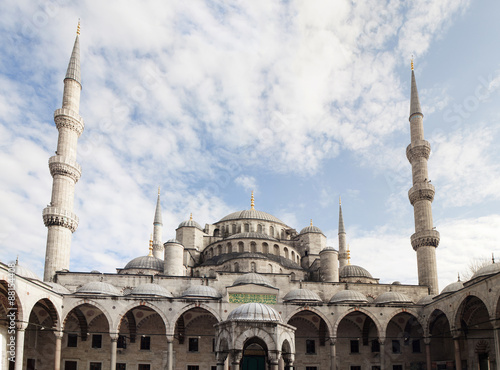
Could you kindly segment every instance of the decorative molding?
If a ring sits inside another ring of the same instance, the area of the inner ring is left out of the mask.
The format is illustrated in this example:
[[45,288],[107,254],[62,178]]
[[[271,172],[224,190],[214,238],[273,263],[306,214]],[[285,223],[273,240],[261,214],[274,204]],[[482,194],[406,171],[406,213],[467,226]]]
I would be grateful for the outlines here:
[[43,217],[44,223],[46,227],[53,226],[61,226],[67,228],[71,230],[71,232],[75,232],[78,226],[79,219],[74,213],[52,206],[47,206],[43,211]]
[[414,233],[411,237],[411,242],[412,246],[415,251],[420,247],[425,246],[429,246],[436,247],[439,245],[440,237],[440,233],[436,230],[425,230],[418,232]]
[[430,155],[431,149],[430,143],[425,140],[420,140],[415,143],[416,144],[409,144],[406,150],[406,155],[410,163],[413,163],[414,160],[418,158],[422,158],[423,157],[428,160]]
[[57,109],[54,113],[54,121],[58,130],[62,128],[68,128],[76,132],[79,136],[83,133],[84,127],[84,123],[83,118],[79,116],[76,112],[68,109]]

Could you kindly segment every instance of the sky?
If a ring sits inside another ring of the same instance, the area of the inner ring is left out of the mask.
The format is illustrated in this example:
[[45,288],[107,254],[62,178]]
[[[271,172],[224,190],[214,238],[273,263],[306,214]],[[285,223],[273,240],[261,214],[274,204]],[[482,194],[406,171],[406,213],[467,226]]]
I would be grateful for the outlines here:
[[428,175],[436,189],[433,211],[434,225],[442,237],[436,252],[440,290],[457,279],[474,259],[490,259],[493,252],[500,258],[500,109],[500,47],[498,42],[500,2],[492,0],[338,1],[137,1],[50,0],[42,2],[4,0],[0,4],[0,261],[15,261],[42,276],[47,232],[40,214],[50,201],[52,181],[46,162],[56,149],[58,133],[53,121],[53,111],[61,107],[63,81],[76,34],[77,22],[81,19],[81,48],[82,90],[80,112],[86,126],[78,144],[78,161],[84,170],[76,188],[74,211],[80,218],[78,230],[73,234],[70,271],[114,272],[136,256],[147,255],[158,186],[161,190],[164,241],[174,237],[178,224],[192,216],[201,225],[213,223],[232,212],[250,208],[250,191],[255,192],[255,208],[274,215],[298,231],[313,221],[327,236],[329,245],[338,248],[338,204],[340,196],[352,263],[364,267],[383,283],[400,282],[412,285],[418,283],[416,257],[409,240],[414,231],[413,209],[406,194],[411,186],[411,168],[405,153],[409,141],[410,61],[413,55],[418,88],[424,116],[425,138],[432,144]]

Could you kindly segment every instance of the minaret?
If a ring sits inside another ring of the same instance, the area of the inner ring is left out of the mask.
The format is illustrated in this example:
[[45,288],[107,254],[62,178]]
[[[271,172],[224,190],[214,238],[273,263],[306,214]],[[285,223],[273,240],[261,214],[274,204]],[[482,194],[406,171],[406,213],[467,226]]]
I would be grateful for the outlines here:
[[338,229],[339,251],[339,271],[346,265],[348,264],[348,256],[346,248],[346,235],[343,218],[341,204],[341,199],[339,196],[339,225]]
[[153,254],[155,258],[163,259],[164,255],[164,247],[162,241],[162,225],[163,227],[162,220],[160,200],[160,188],[158,188],[158,195],[155,213],[153,225],[153,236],[152,240]]
[[79,22],[76,38],[64,81],[64,86],[62,108],[54,111],[54,120],[59,133],[57,149],[54,156],[49,159],[49,167],[53,180],[51,202],[43,211],[44,224],[48,229],[44,275],[44,281],[53,281],[55,272],[60,270],[69,269],[71,238],[78,225],[78,217],[73,213],[74,193],[75,185],[81,175],[81,166],[76,162],[77,142],[84,129],[83,119],[79,115],[80,94],[81,90],[79,37],[80,31],[80,24]]
[[417,255],[418,273],[419,285],[428,286],[430,294],[438,294],[438,284],[435,249],[439,245],[440,235],[433,226],[433,221],[431,204],[433,200],[435,192],[434,186],[430,184],[428,173],[427,164],[431,149],[429,142],[424,140],[423,117],[422,111],[420,105],[412,59],[411,66],[411,101],[409,118],[411,131],[411,143],[407,148],[407,157],[412,167],[412,173],[413,185],[409,192],[409,199],[414,208],[415,232],[411,237],[411,244]]

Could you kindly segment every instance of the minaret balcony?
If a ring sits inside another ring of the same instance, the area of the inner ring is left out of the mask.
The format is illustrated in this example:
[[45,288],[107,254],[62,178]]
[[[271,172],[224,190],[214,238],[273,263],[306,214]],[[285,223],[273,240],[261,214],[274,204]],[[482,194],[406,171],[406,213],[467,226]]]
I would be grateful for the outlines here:
[[68,128],[76,132],[79,136],[83,133],[84,127],[84,123],[83,119],[79,114],[72,110],[64,108],[55,110],[54,115],[54,121],[58,130],[62,128]]
[[431,202],[433,201],[435,190],[434,186],[428,182],[416,183],[409,191],[408,194],[411,205],[414,205],[415,202],[419,200],[427,200]]
[[52,226],[61,226],[70,229],[72,233],[77,229],[79,221],[77,215],[72,212],[53,206],[49,206],[44,209],[42,214],[45,226],[47,227]]
[[424,246],[428,246],[437,247],[439,244],[440,239],[440,235],[437,230],[431,229],[433,230],[425,230],[414,233],[411,237],[411,242],[412,246],[415,251],[420,247]]
[[429,159],[430,154],[431,150],[431,147],[429,142],[425,140],[419,140],[409,145],[408,146],[406,150],[406,155],[410,163],[413,163],[414,158],[419,158],[424,157],[425,159]]
[[75,161],[71,160],[63,156],[57,155],[49,158],[49,169],[52,176],[58,175],[67,176],[73,179],[75,183],[78,181],[81,176],[81,171],[82,173],[81,166]]

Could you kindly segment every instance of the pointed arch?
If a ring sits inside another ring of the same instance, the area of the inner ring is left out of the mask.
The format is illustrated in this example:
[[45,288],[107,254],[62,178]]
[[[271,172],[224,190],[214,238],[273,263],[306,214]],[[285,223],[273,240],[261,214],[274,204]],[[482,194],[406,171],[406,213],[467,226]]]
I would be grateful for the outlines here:
[[77,307],[86,305],[93,306],[101,311],[105,316],[107,320],[109,328],[115,327],[114,322],[110,314],[106,308],[100,303],[94,300],[90,299],[80,299],[69,303],[69,305],[64,307],[63,313],[62,328],[64,331],[64,327],[69,315],[73,309],[77,308]]
[[342,320],[351,313],[358,312],[365,314],[367,317],[371,318],[375,325],[379,337],[380,337],[386,334],[385,333],[381,324],[375,315],[369,311],[362,307],[353,307],[339,316],[333,325],[332,336],[337,337],[337,333],[338,327]]
[[160,308],[150,301],[141,301],[139,302],[135,301],[122,308],[117,315],[117,319],[116,326],[113,327],[114,332],[118,332],[120,328],[123,319],[129,312],[135,308],[142,307],[147,307],[151,309],[157,313],[161,318],[164,324],[166,329],[169,327],[169,321],[164,312]]
[[196,302],[187,305],[180,309],[176,314],[171,320],[168,326],[168,327],[167,331],[168,335],[173,335],[175,331],[175,326],[177,321],[183,314],[192,309],[197,308],[201,308],[207,311],[213,315],[216,319],[219,324],[221,322],[221,318],[218,312],[206,304]]

